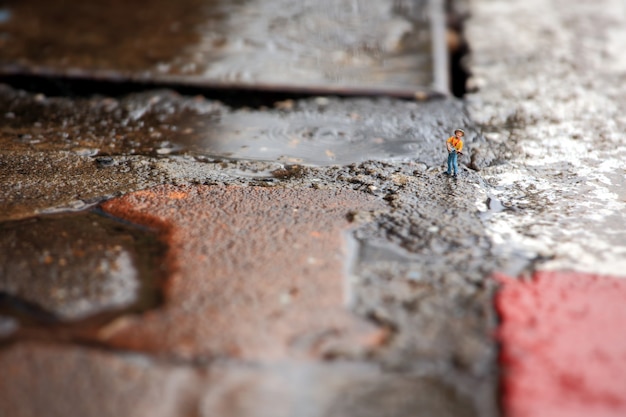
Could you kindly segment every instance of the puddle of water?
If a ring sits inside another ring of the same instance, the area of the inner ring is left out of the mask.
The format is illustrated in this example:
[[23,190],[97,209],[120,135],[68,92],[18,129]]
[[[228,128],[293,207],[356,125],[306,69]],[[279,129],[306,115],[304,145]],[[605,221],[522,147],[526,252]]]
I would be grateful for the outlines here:
[[[368,160],[389,160],[415,159],[428,165],[439,164],[442,158],[439,138],[445,136],[445,126],[462,113],[457,110],[455,103],[446,101],[425,103],[405,102],[384,99],[378,100],[355,99],[343,100],[320,97],[314,99],[276,104],[277,109],[262,111],[240,110],[222,113],[214,119],[196,119],[186,121],[187,125],[193,125],[188,135],[176,137],[173,141],[194,152],[211,155],[219,155],[234,159],[273,161],[291,164],[320,165],[338,165],[362,162]],[[282,110],[280,106],[286,106],[289,110]]]
[[436,56],[445,56],[442,19],[431,18],[428,1],[356,0],[341,2],[330,0],[252,0],[235,2],[227,0],[153,0],[68,3],[64,0],[7,0],[14,18],[5,17],[4,29],[9,35],[0,60],[0,71],[7,73],[37,73],[115,79],[143,79],[231,87],[253,86],[259,89],[337,91],[383,91],[411,96],[417,91],[427,92],[445,88],[436,79],[446,72],[445,63]]
[[483,220],[488,220],[494,215],[501,213],[508,208],[503,204],[501,200],[492,193],[479,192],[477,197],[476,206],[480,215]]
[[51,324],[66,322],[74,322],[107,312],[143,311],[160,303],[160,281],[164,277],[159,261],[165,250],[151,233],[92,212],[41,216],[34,218],[0,224],[0,314],[9,315],[18,319],[22,325]]
[[369,159],[391,159],[411,156],[415,154],[414,136],[408,135],[402,137],[397,125],[382,122],[377,126],[351,119],[350,115],[299,112],[286,115],[279,115],[275,113],[249,112],[238,112],[224,115],[217,126],[213,128],[207,126],[204,135],[199,132],[196,136],[180,137],[185,147],[194,151],[214,155],[221,155],[239,159],[273,161],[296,164],[331,165],[365,161]]

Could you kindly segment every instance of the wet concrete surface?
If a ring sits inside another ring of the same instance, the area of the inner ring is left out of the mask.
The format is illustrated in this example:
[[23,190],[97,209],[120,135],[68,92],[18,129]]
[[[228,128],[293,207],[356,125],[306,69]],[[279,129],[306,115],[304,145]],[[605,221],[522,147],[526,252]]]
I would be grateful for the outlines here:
[[[323,361],[345,359],[382,367],[390,379],[419,374],[421,396],[442,385],[460,399],[450,407],[471,402],[468,415],[496,415],[494,352],[490,336],[494,322],[489,305],[491,288],[483,279],[508,261],[494,257],[482,225],[483,215],[476,205],[476,190],[488,195],[488,187],[474,171],[502,162],[509,147],[484,148],[485,140],[475,132],[459,100],[440,100],[422,103],[392,100],[317,98],[277,104],[273,110],[233,110],[207,99],[182,97],[164,90],[114,99],[100,98],[76,101],[10,92],[23,98],[7,101],[36,109],[68,106],[68,115],[78,118],[65,124],[39,110],[34,113],[44,129],[40,143],[24,144],[18,139],[29,128],[17,104],[7,110],[13,123],[1,135],[8,148],[2,170],[7,185],[31,191],[27,198],[12,190],[4,200],[19,199],[21,207],[5,204],[9,218],[63,207],[62,201],[74,201],[78,183],[93,183],[92,203],[111,198],[113,193],[128,194],[104,203],[109,212],[141,224],[155,226],[170,248],[166,260],[169,276],[164,292],[165,305],[141,314],[123,314],[95,327],[67,329],[64,338],[38,333],[36,340],[76,341],[118,351],[128,350],[194,363],[226,358],[264,363],[271,358],[317,358]],[[154,140],[149,127],[162,116],[180,131],[189,128],[188,120],[213,119],[214,113],[203,109],[218,110],[217,124],[234,131],[237,124],[256,126],[248,137],[247,154],[222,155],[199,151],[195,141],[183,142],[177,133]],[[138,128],[131,133],[137,143],[121,146],[114,152],[100,153],[110,139],[105,129],[89,136],[74,135],[66,142],[53,132],[87,129],[93,124],[82,121],[108,117],[103,107],[108,102],[117,102],[118,113],[108,126],[121,125],[123,120]],[[284,147],[286,135],[277,135],[260,123],[296,131],[295,138],[309,143],[302,155],[310,158],[302,165],[281,160],[249,161],[254,150],[263,160],[263,146],[279,137]],[[351,158],[379,159],[345,165],[312,165],[339,141],[366,142],[383,136],[405,153],[396,156],[381,147],[354,153]],[[468,147],[462,177],[456,181],[442,175],[441,138],[449,135],[450,126],[466,126]],[[29,169],[23,178],[11,168],[17,156],[28,155],[54,167],[76,159],[90,170],[68,178],[66,171],[50,177],[49,170]],[[177,151],[157,153],[163,140],[181,144]],[[99,149],[89,155],[77,155],[71,146]],[[52,200],[49,193],[35,192],[45,183],[59,196]],[[145,150],[144,154],[130,154],[129,145]],[[349,226],[358,228],[346,236],[340,231]],[[328,120],[334,120],[341,128],[328,129]],[[128,117],[137,108],[137,120]],[[358,408],[363,400],[348,403]],[[268,278],[277,285],[264,285]]]
[[[276,102],[273,109],[233,109],[213,100],[185,97],[168,90],[126,95],[120,98],[95,97],[88,99],[71,99],[28,93],[4,87],[0,92],[0,111],[5,118],[0,133],[3,146],[6,150],[25,149],[43,151],[67,151],[80,156],[144,155],[149,156],[187,154],[216,158],[274,161],[293,164],[320,165],[346,164],[374,159],[406,159],[418,156],[418,161],[432,165],[440,160],[432,131],[449,123],[465,124],[460,104],[449,100],[436,100],[427,102],[357,99],[347,101],[334,98],[320,97],[307,100],[288,100]],[[98,158],[99,166],[106,165],[106,159]],[[449,110],[455,106],[458,110],[458,116]]]
[[136,168],[146,171],[145,165],[140,161],[134,161],[126,159],[116,160],[105,159],[103,164],[94,159],[65,152],[35,152],[27,150],[23,151],[4,151],[0,157],[0,182],[4,191],[1,197],[2,205],[0,216],[3,220],[13,220],[26,218],[38,214],[87,209],[102,200],[152,183],[152,177],[138,178],[128,174]]
[[76,4],[64,1],[23,0],[3,2],[0,31],[3,53],[0,70],[5,73],[34,73],[116,79],[146,79],[228,87],[252,86],[256,88],[331,91],[386,92],[411,96],[416,92],[425,94],[446,92],[445,42],[437,42],[436,34],[444,31],[441,3],[437,1],[302,1],[295,3],[288,0],[234,2],[214,0],[188,0],[175,2],[148,0],[130,3],[115,1],[87,2]]
[[[468,35],[473,49],[471,95],[464,101],[448,99],[413,102],[391,99],[343,99],[324,97],[276,102],[272,108],[231,108],[209,98],[182,96],[163,90],[128,96],[61,99],[3,89],[2,165],[1,220],[27,218],[42,212],[83,208],[102,202],[113,214],[155,227],[168,247],[165,304],[140,314],[124,313],[88,329],[70,329],[81,337],[21,336],[14,315],[1,313],[0,333],[17,335],[0,353],[15,379],[0,404],[33,416],[46,409],[63,411],[75,388],[67,384],[48,384],[44,374],[60,380],[76,372],[76,361],[89,364],[80,388],[107,404],[109,414],[152,415],[152,393],[159,392],[163,415],[303,415],[297,404],[314,404],[310,415],[380,415],[380,406],[390,415],[498,415],[498,364],[493,334],[496,323],[492,303],[494,270],[523,276],[541,267],[616,272],[623,271],[623,173],[622,154],[624,62],[619,51],[621,2],[605,0],[597,10],[555,0],[548,2],[472,2]],[[441,142],[458,125],[466,128],[466,155],[461,160],[462,176],[456,180],[441,175],[445,155]],[[114,385],[127,374],[138,376],[131,391],[143,400],[130,404]],[[585,34],[588,61],[580,61],[574,34]],[[344,201],[342,207],[324,208],[315,201]],[[303,257],[296,244],[311,248],[303,251],[334,255]],[[233,298],[245,314],[238,316],[227,303]],[[24,398],[34,379],[38,387],[36,396]],[[260,234],[273,237],[266,245],[250,237]],[[258,273],[262,277],[250,287],[245,277]],[[255,310],[268,325],[254,327]],[[40,363],[33,371],[28,361],[15,361],[26,356]],[[315,337],[293,338],[295,329]],[[100,415],[89,403],[84,415]],[[304,293],[313,304],[297,304]],[[306,213],[304,225],[293,208]],[[319,323],[309,313],[321,309]],[[334,329],[315,338],[321,327]],[[280,269],[296,272],[282,277]],[[315,300],[317,290],[328,296]],[[111,403],[100,392],[110,392]],[[571,89],[563,89],[564,76]]]
[[[229,109],[217,102],[180,96],[172,91],[155,91],[129,95],[122,98],[102,97],[71,99],[63,97],[51,97],[12,89],[5,86],[0,93],[0,107],[3,113],[2,134],[3,147],[7,150],[64,151],[80,156],[93,157],[119,155],[149,155],[154,156],[172,153],[182,148],[186,136],[201,133],[208,137],[207,142],[216,134],[220,119]],[[106,158],[97,158],[98,166],[105,167],[109,165]],[[186,143],[198,142],[191,137]]]
[[623,157],[626,147],[623,137],[626,130],[626,67],[621,46],[626,42],[626,12],[622,1],[602,1],[593,7],[556,0],[548,2],[536,1],[501,8],[482,3],[475,8],[474,23],[466,34],[477,55],[472,59],[473,75],[470,87],[478,90],[467,97],[469,114],[477,123],[491,147],[513,142],[518,144],[505,166],[488,168],[480,172],[492,186],[492,194],[507,208],[489,218],[487,230],[503,257],[515,253],[522,259],[539,259],[538,268],[553,270],[571,270],[622,277],[626,266],[626,223],[618,220],[626,210]]
[[[470,399],[460,395],[452,389],[439,381],[417,375],[400,376],[383,372],[375,367],[349,362],[336,362],[332,364],[290,364],[280,363],[259,367],[238,368],[230,366],[215,366],[213,376],[222,386],[205,394],[201,401],[202,415],[267,416],[331,416],[356,415],[370,417],[383,415],[396,416],[415,415],[423,410],[443,416],[465,416],[474,415],[474,409]],[[278,405],[272,410],[264,409],[257,404],[269,401]]]
[[[286,166],[348,164],[372,159],[406,161],[414,158],[419,170],[437,166],[441,158],[437,139],[447,134],[447,126],[466,125],[468,121],[459,102],[452,100],[435,100],[427,102],[415,102],[386,99],[342,99],[323,97],[275,103],[274,109],[234,109],[209,98],[181,96],[169,90],[159,90],[116,97],[75,98],[51,97],[2,86],[0,90],[0,113],[4,118],[0,130],[0,182],[9,191],[1,196],[0,219],[16,219],[54,210],[83,209],[113,196],[180,178],[202,183],[228,178],[235,182],[241,177],[293,176],[289,172],[281,174]],[[473,170],[497,162],[494,149],[475,147],[468,157]],[[468,133],[468,145],[485,142],[479,135]]]

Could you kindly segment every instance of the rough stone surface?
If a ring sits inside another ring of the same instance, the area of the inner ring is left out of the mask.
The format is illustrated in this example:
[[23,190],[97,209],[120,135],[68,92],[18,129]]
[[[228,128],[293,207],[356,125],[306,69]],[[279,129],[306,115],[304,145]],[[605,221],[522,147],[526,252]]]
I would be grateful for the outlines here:
[[[19,323],[1,311],[0,333],[18,338],[17,344],[1,347],[0,360],[14,377],[0,380],[2,414],[41,415],[43,410],[69,415],[65,398],[97,398],[78,407],[86,416],[102,407],[112,415],[153,415],[154,391],[165,405],[161,412],[176,415],[303,415],[297,400],[302,395],[329,406],[318,415],[385,414],[394,415],[497,415],[497,374],[489,277],[495,270],[522,276],[541,268],[623,275],[625,230],[624,154],[626,63],[622,49],[626,39],[624,3],[618,0],[601,0],[597,2],[470,0],[466,28],[472,54],[468,63],[472,76],[466,101],[448,99],[417,104],[396,100],[318,98],[280,101],[271,109],[233,109],[210,99],[182,97],[164,90],[118,98],[62,99],[1,89],[0,219],[26,218],[50,210],[82,208],[119,194],[148,189],[108,203],[121,215],[154,226],[171,246],[167,260],[171,273],[164,306],[141,315],[124,315],[98,331],[99,337],[80,340],[110,349],[108,354],[70,344],[50,348],[21,341]],[[587,406],[622,405],[619,389],[620,375],[605,376],[602,366],[580,369],[583,377],[603,379],[592,387],[577,385],[580,380],[566,375],[546,396],[567,387],[585,389],[585,405],[572,398],[563,408],[575,415]],[[462,176],[456,181],[439,175],[445,156],[441,142],[458,124],[466,128],[468,155],[461,160]],[[346,357],[366,362],[348,366],[334,362],[268,364],[263,358],[299,357],[305,352],[329,358]],[[294,338],[298,325],[356,331],[344,339],[338,331]],[[586,278],[567,287],[569,292],[600,291],[602,278]],[[140,359],[148,378],[132,380],[137,357],[123,354],[119,349],[136,349],[149,355]],[[352,260],[342,256],[339,231],[351,224],[357,228],[345,240],[352,243]],[[132,405],[116,379],[137,381]],[[347,202],[342,208],[322,209],[312,202],[320,198]],[[268,397],[283,407],[266,412],[250,405]],[[299,208],[269,195],[290,196],[306,196]],[[188,361],[158,364],[153,351]],[[541,290],[551,296],[555,277],[543,277]],[[312,254],[327,250],[339,257],[323,258],[296,250],[298,243]],[[264,276],[251,288],[240,270]],[[315,223],[300,224],[293,208],[311,215]],[[525,396],[524,405],[542,416],[547,406],[534,404]],[[247,239],[263,232],[274,238],[269,243]],[[205,363],[216,356],[230,357],[234,363]],[[614,332],[611,345],[622,346],[621,332]],[[602,327],[580,330],[591,339]],[[241,329],[230,325],[231,315],[245,324]],[[77,388],[62,382],[76,374]],[[326,271],[319,280],[307,280],[316,271]],[[270,270],[284,264],[289,275]],[[319,322],[310,321],[309,312],[320,313]],[[353,161],[344,150],[359,149]],[[382,378],[372,367],[380,366],[387,371]],[[592,306],[587,317],[603,316]],[[353,409],[340,405],[354,397]],[[74,365],[56,364],[69,356]],[[277,276],[276,287],[264,284]],[[293,228],[279,228],[284,220]]]
[[[158,264],[155,259],[162,251],[152,235],[114,220],[91,214],[75,214],[44,217],[0,224],[0,295],[12,297],[0,305],[0,309],[13,307],[13,313],[20,312],[24,316],[51,322],[59,320],[77,320],[103,311],[126,309],[133,306],[147,308],[156,304],[159,296],[154,284],[159,280]],[[33,304],[35,308],[28,308],[28,304]]]
[[616,417],[626,415],[626,338],[622,329],[626,320],[626,283],[623,279],[576,273],[539,272],[530,281],[519,281],[500,276],[503,285],[496,298],[496,305],[502,321],[498,334],[502,346],[501,357],[504,379],[504,404],[507,415],[511,417],[528,417],[540,415],[559,417],[589,416]]
[[355,350],[367,344],[377,330],[349,316],[344,302],[352,290],[342,273],[347,252],[340,233],[349,226],[347,215],[351,209],[372,210],[383,206],[375,199],[357,192],[253,187],[227,187],[215,186],[171,187],[166,186],[131,194],[103,204],[106,211],[133,222],[157,228],[169,247],[167,262],[170,276],[166,285],[164,306],[136,318],[122,317],[103,330],[107,342],[114,346],[144,351],[172,353],[184,357],[211,357],[222,356],[255,359],[298,354],[331,355],[335,345],[351,334]]

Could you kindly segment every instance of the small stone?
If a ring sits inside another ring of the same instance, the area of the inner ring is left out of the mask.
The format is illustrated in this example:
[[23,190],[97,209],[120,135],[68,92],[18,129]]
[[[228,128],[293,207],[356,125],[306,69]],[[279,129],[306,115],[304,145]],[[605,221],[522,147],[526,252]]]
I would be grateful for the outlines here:
[[279,101],[274,103],[274,107],[277,109],[282,110],[291,110],[294,108],[294,104],[295,104],[293,100],[285,100],[283,101]]
[[327,106],[330,102],[330,100],[326,97],[319,97],[315,98],[315,103],[319,106]]
[[98,149],[90,148],[77,148],[73,150],[74,153],[80,156],[93,156],[97,154],[98,153]]

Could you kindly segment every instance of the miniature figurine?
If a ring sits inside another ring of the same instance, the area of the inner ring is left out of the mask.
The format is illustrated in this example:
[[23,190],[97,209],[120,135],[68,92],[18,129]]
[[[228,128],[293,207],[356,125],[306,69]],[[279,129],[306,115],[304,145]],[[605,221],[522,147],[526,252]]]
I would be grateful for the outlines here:
[[448,152],[447,169],[446,174],[456,178],[458,174],[458,162],[457,164],[458,154],[463,155],[462,151],[463,145],[462,137],[464,137],[465,133],[462,129],[454,129],[454,136],[449,137],[446,142],[446,147]]

